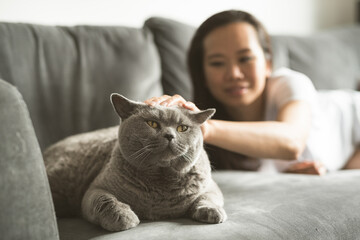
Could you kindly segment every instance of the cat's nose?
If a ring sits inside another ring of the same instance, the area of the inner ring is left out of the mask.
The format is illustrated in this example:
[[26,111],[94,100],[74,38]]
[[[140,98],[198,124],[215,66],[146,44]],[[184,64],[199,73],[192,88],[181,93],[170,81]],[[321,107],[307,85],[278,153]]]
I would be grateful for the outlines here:
[[172,141],[173,138],[174,140],[174,135],[170,134],[166,134],[163,136],[167,139],[169,140],[167,141]]

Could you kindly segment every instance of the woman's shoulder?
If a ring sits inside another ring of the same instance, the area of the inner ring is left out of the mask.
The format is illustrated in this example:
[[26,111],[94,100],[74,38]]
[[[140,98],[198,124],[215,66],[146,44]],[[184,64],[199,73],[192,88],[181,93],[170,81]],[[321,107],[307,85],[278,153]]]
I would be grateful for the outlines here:
[[280,107],[286,103],[292,100],[303,100],[309,102],[313,102],[315,99],[317,94],[314,86],[312,82],[305,74],[292,70],[288,68],[280,68],[273,72],[272,76],[268,79],[267,86],[267,101],[272,103]]
[[295,70],[289,68],[283,67],[281,67],[272,72],[271,79],[281,79],[294,80],[298,80],[311,81],[308,76],[305,75],[305,74]]
[[274,71],[268,81],[269,88],[273,89],[273,90],[281,88],[289,88],[295,90],[303,91],[304,90],[315,90],[315,88],[312,82],[309,77],[302,73],[288,68],[283,67]]

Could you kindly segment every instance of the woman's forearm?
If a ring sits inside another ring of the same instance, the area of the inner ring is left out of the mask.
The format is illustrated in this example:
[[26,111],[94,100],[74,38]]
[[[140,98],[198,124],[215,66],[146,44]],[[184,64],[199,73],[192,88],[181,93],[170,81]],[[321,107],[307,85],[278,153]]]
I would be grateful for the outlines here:
[[290,160],[297,159],[304,149],[304,142],[301,136],[300,137],[293,125],[285,122],[272,121],[260,122],[237,122],[217,120],[208,120],[208,133],[204,140],[205,142],[225,149],[231,151],[257,158],[264,158],[285,159]]

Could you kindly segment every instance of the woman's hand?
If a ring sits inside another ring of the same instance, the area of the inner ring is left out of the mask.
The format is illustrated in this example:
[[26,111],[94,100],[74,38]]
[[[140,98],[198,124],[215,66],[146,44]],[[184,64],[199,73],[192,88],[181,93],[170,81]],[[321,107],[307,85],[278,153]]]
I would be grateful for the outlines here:
[[327,171],[326,167],[320,162],[308,161],[302,161],[304,162],[299,162],[292,164],[289,168],[285,170],[285,173],[302,174],[322,175],[325,175]]
[[[193,103],[189,101],[187,101],[181,96],[177,94],[172,96],[166,95],[165,95],[158,97],[153,97],[145,101],[146,104],[152,106],[158,105],[171,107],[169,106],[177,106],[175,105],[194,111],[200,111],[197,106]],[[207,123],[211,120],[207,121],[201,125],[201,129],[203,134],[204,141],[206,140],[209,134],[209,123]]]
[[173,96],[165,95],[164,95],[160,97],[153,97],[145,101],[145,103],[151,106],[159,105],[164,106],[172,106],[177,105],[193,111],[200,111],[196,106],[195,104],[189,101],[187,101],[181,96],[177,94]]

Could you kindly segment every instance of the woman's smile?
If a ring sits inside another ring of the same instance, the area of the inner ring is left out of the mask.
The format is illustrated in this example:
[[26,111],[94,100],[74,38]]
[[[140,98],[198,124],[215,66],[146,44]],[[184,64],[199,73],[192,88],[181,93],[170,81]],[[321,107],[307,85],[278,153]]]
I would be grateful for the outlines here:
[[228,87],[224,89],[226,93],[227,94],[232,97],[237,97],[245,95],[249,90],[249,86],[230,86],[232,87]]

